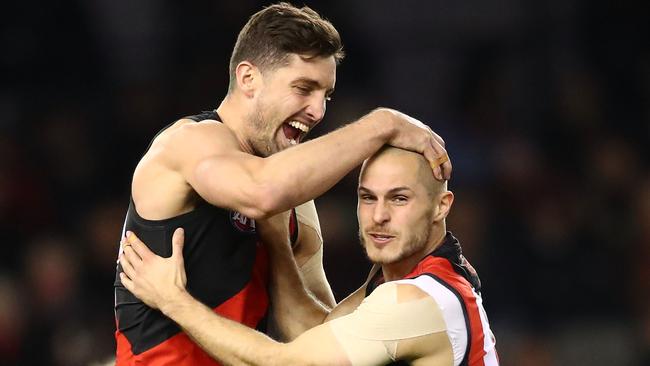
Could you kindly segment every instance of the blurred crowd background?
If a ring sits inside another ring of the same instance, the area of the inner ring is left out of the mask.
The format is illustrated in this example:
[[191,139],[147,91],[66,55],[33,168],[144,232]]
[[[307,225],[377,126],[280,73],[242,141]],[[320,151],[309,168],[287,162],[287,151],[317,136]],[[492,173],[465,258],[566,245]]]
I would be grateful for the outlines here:
[[[503,365],[650,365],[650,41],[650,19],[642,2],[569,0],[419,1],[357,0],[305,2],[336,24],[346,45],[347,57],[338,70],[337,90],[322,124],[312,133],[314,137],[332,130],[378,106],[394,107],[421,119],[444,137],[455,168],[450,185],[457,197],[447,226],[463,243],[465,253],[482,277],[484,298]],[[0,14],[0,206],[0,365],[85,365],[109,359],[114,351],[113,279],[120,231],[128,203],[130,175],[151,138],[159,129],[178,118],[216,107],[226,93],[228,60],[238,32],[250,15],[269,2],[245,0],[229,1],[94,0],[90,1],[8,2]],[[341,299],[361,284],[370,266],[358,244],[355,210],[357,170],[317,201],[325,240],[325,266],[337,298]]]

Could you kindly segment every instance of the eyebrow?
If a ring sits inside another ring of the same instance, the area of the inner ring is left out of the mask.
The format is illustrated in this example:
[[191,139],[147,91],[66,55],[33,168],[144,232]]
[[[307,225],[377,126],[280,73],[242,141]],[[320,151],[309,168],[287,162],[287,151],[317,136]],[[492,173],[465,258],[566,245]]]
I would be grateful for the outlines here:
[[[402,191],[407,191],[412,192],[414,191],[410,188],[406,186],[401,186],[399,187],[393,188],[388,191],[387,194],[395,194]],[[361,186],[358,189],[359,192],[370,193],[374,193],[373,191],[365,187]]]
[[[315,89],[324,89],[326,88],[322,85],[316,80],[305,77],[301,77],[294,80],[293,83],[304,83]],[[335,88],[331,88],[326,90],[326,95],[329,96],[333,94]]]

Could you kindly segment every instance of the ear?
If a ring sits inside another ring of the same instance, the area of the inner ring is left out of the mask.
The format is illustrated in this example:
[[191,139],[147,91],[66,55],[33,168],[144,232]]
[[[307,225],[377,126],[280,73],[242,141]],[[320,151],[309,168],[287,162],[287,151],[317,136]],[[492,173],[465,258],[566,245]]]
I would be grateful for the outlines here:
[[259,70],[256,66],[251,63],[247,61],[241,61],[237,66],[235,70],[236,74],[237,87],[246,97],[250,98],[254,97],[256,90],[258,90],[262,81],[261,74]]
[[435,199],[434,204],[434,210],[433,221],[438,222],[443,220],[447,217],[449,213],[454,200],[454,196],[453,192],[449,191],[445,191],[438,194]]

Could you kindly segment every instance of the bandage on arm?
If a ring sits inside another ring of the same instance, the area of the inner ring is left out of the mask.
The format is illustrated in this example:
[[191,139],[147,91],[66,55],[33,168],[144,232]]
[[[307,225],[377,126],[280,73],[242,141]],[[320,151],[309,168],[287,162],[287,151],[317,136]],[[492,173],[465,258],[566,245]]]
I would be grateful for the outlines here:
[[[353,313],[334,320],[328,323],[339,344],[343,347],[348,358],[353,366],[386,364],[399,358],[407,359],[430,358],[435,355],[427,354],[427,350],[443,353],[441,358],[447,361],[451,361],[451,346],[445,333],[446,325],[440,309],[434,299],[422,292],[424,296],[403,301],[398,297],[398,286],[412,286],[392,283],[386,283],[376,288],[371,295],[367,297]],[[423,352],[421,342],[428,342]],[[402,344],[406,345],[404,354],[400,348]]]
[[[276,339],[286,341],[293,339],[312,327],[322,324],[335,302],[331,289],[325,277],[322,267],[322,242],[318,233],[319,229],[314,203],[310,201],[296,208],[296,215],[298,219],[298,241],[292,250],[269,250],[269,256],[271,263],[271,279],[270,283],[271,309],[268,324],[269,335]],[[302,263],[302,269],[297,265]]]
[[334,307],[336,304],[334,296],[326,276],[323,266],[323,240],[319,220],[313,199],[301,205],[296,208],[296,215],[298,219],[299,227],[299,240],[298,244],[294,250],[294,256],[298,265],[305,286],[317,299],[330,308]]

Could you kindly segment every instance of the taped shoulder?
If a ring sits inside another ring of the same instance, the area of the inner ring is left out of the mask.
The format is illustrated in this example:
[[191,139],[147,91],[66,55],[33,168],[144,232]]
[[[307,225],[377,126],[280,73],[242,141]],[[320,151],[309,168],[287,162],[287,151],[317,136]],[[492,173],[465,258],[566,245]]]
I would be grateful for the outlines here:
[[397,284],[389,282],[381,285],[367,297],[353,313],[333,321],[335,328],[341,328],[346,333],[362,339],[386,341],[391,341],[421,336],[433,333],[446,331],[446,325],[440,308],[434,299],[415,286],[407,284]]

